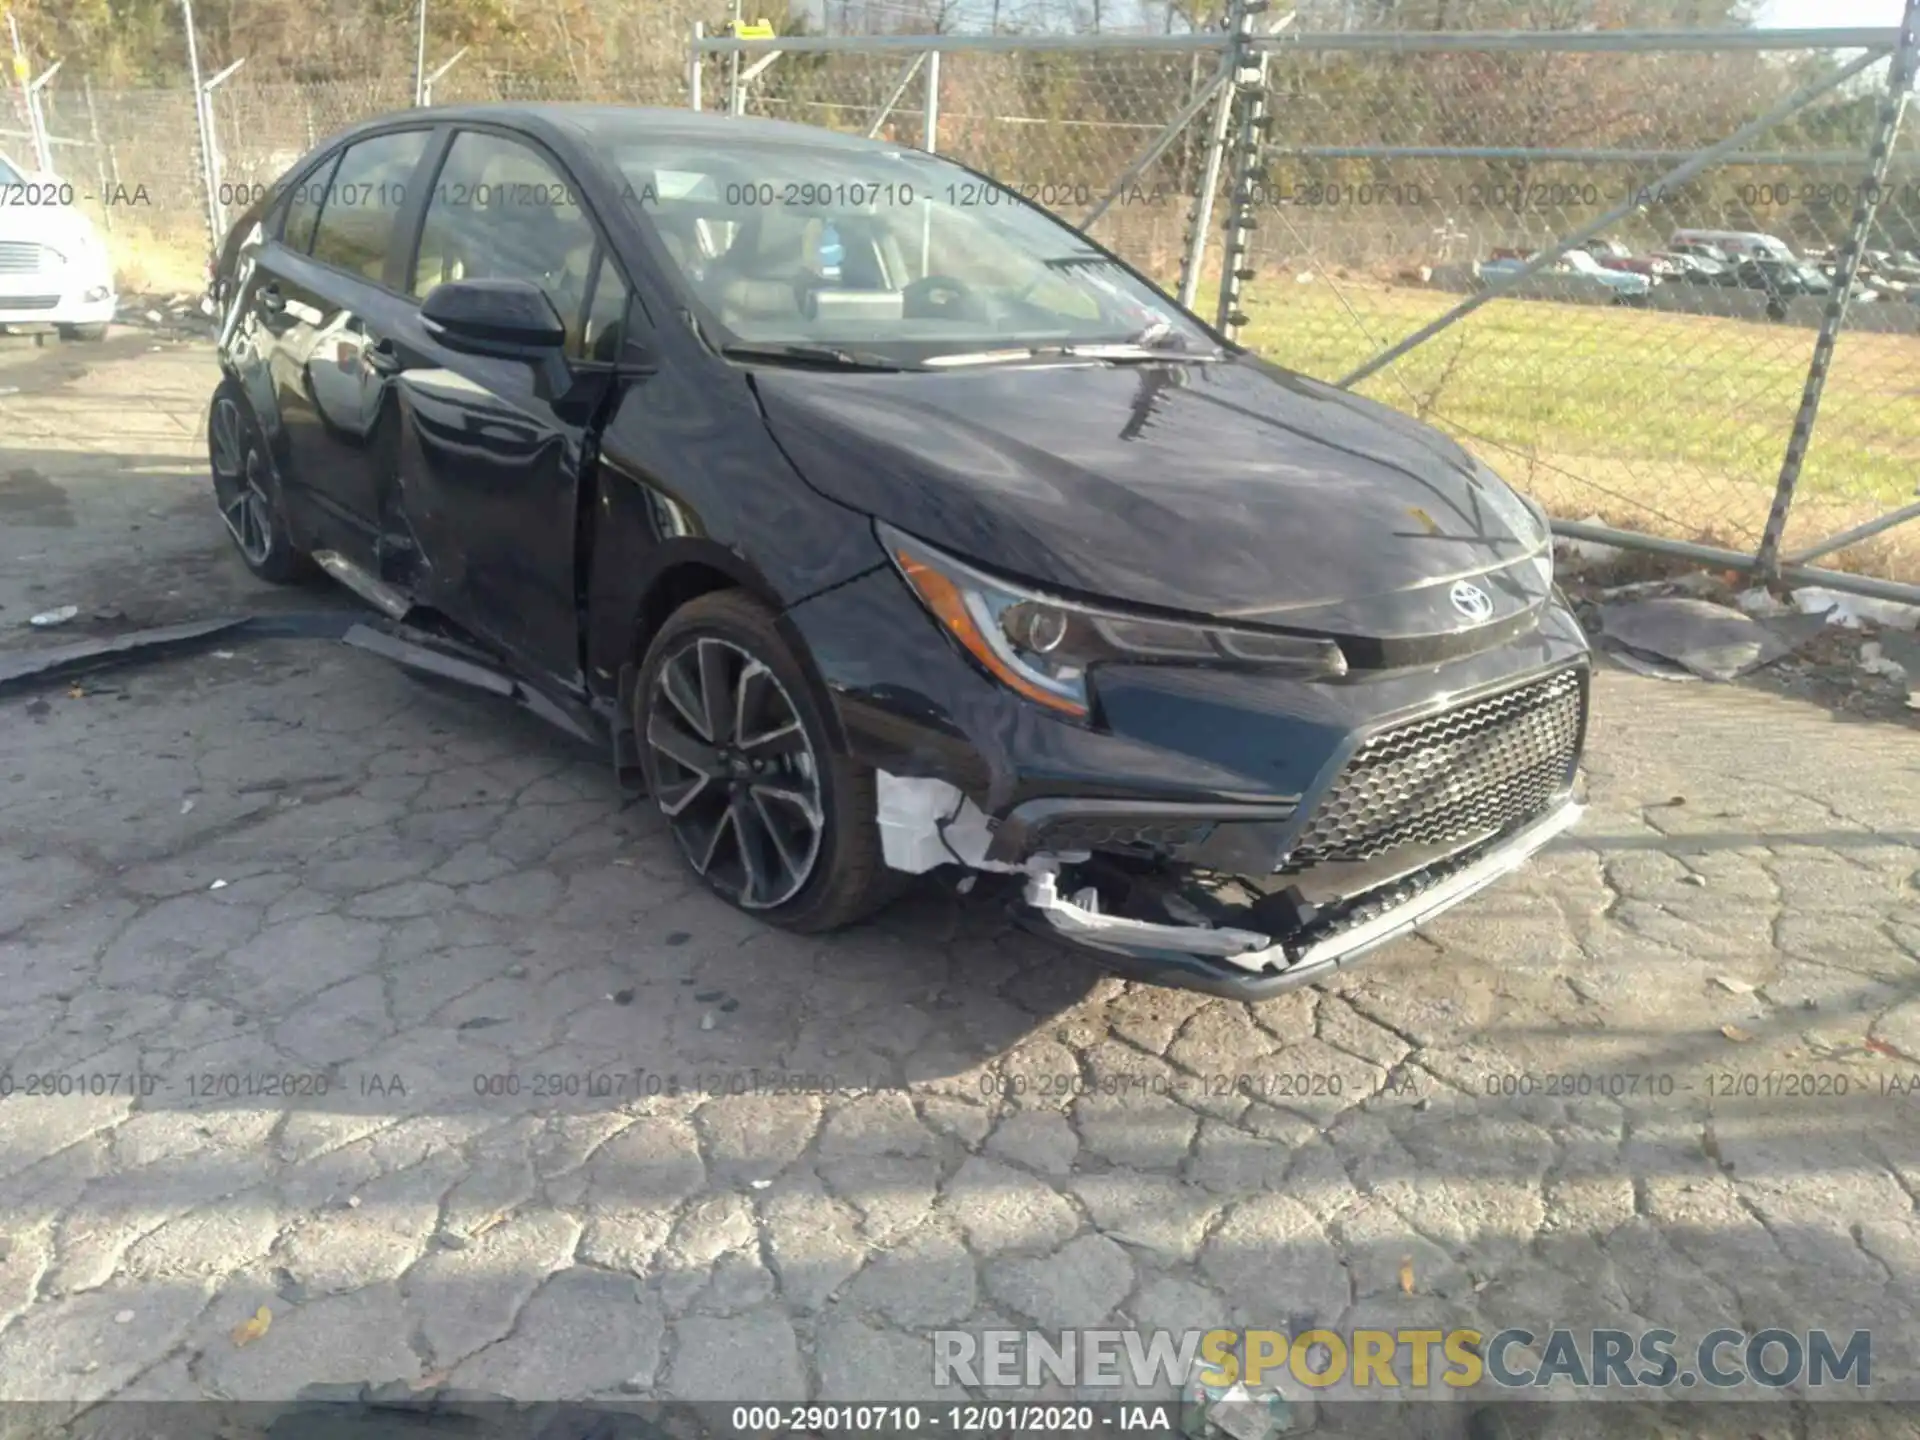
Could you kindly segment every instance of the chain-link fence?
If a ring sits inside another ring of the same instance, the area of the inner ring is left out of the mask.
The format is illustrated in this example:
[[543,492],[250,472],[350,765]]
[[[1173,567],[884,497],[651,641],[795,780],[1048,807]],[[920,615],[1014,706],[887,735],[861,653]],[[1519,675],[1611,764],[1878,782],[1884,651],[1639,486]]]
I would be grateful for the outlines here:
[[1904,29],[1404,32],[1349,29],[1236,0],[1224,29],[1161,35],[694,37],[690,53],[662,47],[593,79],[537,80],[468,59],[396,78],[282,85],[226,70],[183,89],[103,92],[66,73],[38,94],[53,159],[95,207],[131,268],[172,256],[196,285],[211,234],[317,141],[352,122],[412,105],[424,79],[436,103],[546,98],[705,108],[809,123],[938,149],[1079,224],[1262,354],[1440,425],[1545,503],[1564,531],[1802,579],[1833,577],[1796,566],[1820,559],[1863,577],[1839,582],[1915,599],[1920,565],[1920,506],[1920,142],[1900,121],[1913,70],[1915,0]]
[[[1438,422],[1542,499],[1558,519],[1598,521],[1757,558],[1779,496],[1791,499],[1781,540],[1788,555],[1903,506],[1920,478],[1920,218],[1920,176],[1904,150],[1877,183],[1882,200],[1803,457],[1787,460],[1823,325],[1834,325],[1840,264],[1855,227],[1889,83],[1885,45],[1846,56],[1827,43],[1750,33],[1705,52],[1665,36],[1488,37],[1484,49],[1346,48],[1305,35],[1269,60],[1270,129],[1261,164],[1259,280],[1249,291],[1247,340],[1284,362]],[[1920,580],[1920,537],[1887,530],[1847,558],[1862,567]],[[1436,325],[1491,284],[1509,284],[1511,297]],[[1523,257],[1566,248],[1565,257],[1528,275]],[[1417,347],[1395,347],[1434,326]]]

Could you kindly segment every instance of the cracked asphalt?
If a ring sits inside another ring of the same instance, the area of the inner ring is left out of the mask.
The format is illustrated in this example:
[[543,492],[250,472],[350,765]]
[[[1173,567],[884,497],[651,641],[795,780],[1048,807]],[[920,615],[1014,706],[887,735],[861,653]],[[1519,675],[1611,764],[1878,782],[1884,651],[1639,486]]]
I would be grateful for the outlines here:
[[[1584,826],[1528,871],[1324,988],[1250,1006],[1121,982],[987,908],[929,887],[854,932],[807,940],[764,928],[694,889],[645,805],[623,807],[605,761],[492,701],[443,693],[330,640],[264,640],[0,698],[0,1400],[284,1399],[309,1382],[442,1382],[525,1398],[933,1398],[931,1331],[1076,1327],[1648,1328],[1873,1331],[1873,1398],[1920,1398],[1920,735],[1740,687],[1672,686],[1609,669],[1598,675]],[[233,558],[208,499],[201,415],[215,375],[205,343],[132,334],[100,346],[0,352],[0,647],[242,609],[344,606],[327,591],[267,595]],[[30,632],[27,615],[66,602],[84,613],[62,631]],[[233,1332],[265,1306],[271,1326],[246,1344]]]

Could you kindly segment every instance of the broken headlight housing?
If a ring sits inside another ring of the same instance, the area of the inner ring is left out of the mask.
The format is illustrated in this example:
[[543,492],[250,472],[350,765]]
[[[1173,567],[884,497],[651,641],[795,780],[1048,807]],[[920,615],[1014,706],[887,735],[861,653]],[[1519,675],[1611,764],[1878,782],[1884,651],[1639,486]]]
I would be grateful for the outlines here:
[[1346,657],[1336,642],[1327,639],[1229,627],[1098,608],[1053,596],[982,571],[877,521],[878,538],[904,579],[941,626],[997,680],[1029,700],[1080,719],[1091,714],[1085,675],[1098,663],[1216,665],[1278,670],[1292,675],[1328,678],[1346,674]]

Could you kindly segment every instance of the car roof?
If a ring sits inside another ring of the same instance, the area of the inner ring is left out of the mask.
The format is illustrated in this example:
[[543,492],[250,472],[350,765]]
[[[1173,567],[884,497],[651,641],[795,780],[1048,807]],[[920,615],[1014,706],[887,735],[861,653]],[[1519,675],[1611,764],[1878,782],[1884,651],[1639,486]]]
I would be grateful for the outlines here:
[[367,132],[399,125],[461,123],[506,124],[553,141],[563,136],[573,142],[590,142],[599,121],[645,122],[647,132],[668,140],[697,140],[703,137],[719,137],[763,143],[800,143],[852,151],[895,151],[898,144],[787,121],[733,116],[722,113],[673,108],[630,106],[576,102],[496,103],[397,110],[345,129],[325,143],[329,146]]

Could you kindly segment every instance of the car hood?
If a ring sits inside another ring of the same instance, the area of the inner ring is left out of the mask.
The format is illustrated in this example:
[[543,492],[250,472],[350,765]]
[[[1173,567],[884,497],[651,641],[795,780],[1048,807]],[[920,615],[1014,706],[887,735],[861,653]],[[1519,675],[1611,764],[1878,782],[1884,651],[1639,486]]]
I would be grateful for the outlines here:
[[31,205],[11,206],[0,205],[0,241],[25,241],[48,246],[75,259],[74,250],[100,251],[98,236],[91,222],[83,213],[71,207]]
[[[1391,637],[1456,635],[1467,629],[1505,630],[1542,603],[1551,589],[1549,535],[1532,509],[1448,437],[1375,403],[1245,356],[1204,364],[1040,365],[862,375],[763,368],[753,376],[773,433],[809,483],[825,494],[988,568],[1082,597],[1344,635]],[[1475,584],[1493,608],[1452,592],[1463,578]]]

